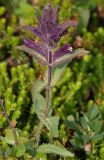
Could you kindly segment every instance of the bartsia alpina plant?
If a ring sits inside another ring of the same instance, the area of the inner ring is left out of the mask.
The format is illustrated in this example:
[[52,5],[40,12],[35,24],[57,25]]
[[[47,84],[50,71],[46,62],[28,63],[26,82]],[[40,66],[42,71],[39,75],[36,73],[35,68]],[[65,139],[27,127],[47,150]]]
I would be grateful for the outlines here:
[[[35,138],[37,146],[37,151],[39,152],[52,153],[58,154],[61,156],[67,157],[68,156],[72,158],[73,154],[64,148],[57,146],[53,144],[44,144],[40,145],[40,137],[42,129],[45,126],[49,130],[51,137],[58,137],[59,135],[58,130],[59,120],[59,116],[52,116],[52,112],[51,95],[52,87],[56,84],[68,63],[69,62],[74,58],[79,55],[81,56],[86,54],[89,52],[83,49],[76,49],[74,52],[71,44],[65,44],[59,48],[57,46],[59,45],[57,45],[61,37],[68,33],[68,29],[73,26],[77,26],[77,22],[68,20],[60,24],[57,23],[58,10],[57,6],[56,8],[52,8],[51,4],[46,4],[43,10],[43,14],[41,16],[38,12],[36,13],[38,20],[38,26],[34,27],[35,26],[25,26],[24,28],[29,31],[34,35],[40,37],[40,41],[36,42],[32,39],[24,39],[23,44],[23,45],[17,47],[17,48],[26,52],[30,55],[36,60],[43,65],[47,66],[47,69],[45,74],[43,78],[43,82],[42,80],[38,80],[34,83],[32,91],[32,97],[35,109],[35,113],[36,113],[40,121],[35,132]],[[45,88],[46,90],[46,98],[41,95],[41,91]]]

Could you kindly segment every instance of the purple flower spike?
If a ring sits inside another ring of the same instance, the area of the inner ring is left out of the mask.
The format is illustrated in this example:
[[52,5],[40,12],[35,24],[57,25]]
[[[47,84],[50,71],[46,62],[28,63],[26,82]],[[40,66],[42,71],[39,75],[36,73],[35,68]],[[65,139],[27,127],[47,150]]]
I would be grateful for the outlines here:
[[55,50],[54,56],[54,60],[55,60],[63,56],[63,55],[71,53],[73,50],[70,44],[66,44],[64,45],[59,49],[56,51]]
[[53,7],[49,4],[45,5],[45,6],[43,10],[43,14],[41,16],[36,10],[36,14],[38,19],[38,25],[37,27],[31,26],[25,26],[25,29],[29,30],[29,31],[38,36],[41,38],[41,42],[36,43],[33,40],[27,39],[24,40],[24,45],[16,47],[26,52],[38,61],[44,65],[46,65],[51,68],[51,67],[55,67],[61,65],[61,64],[69,62],[74,58],[79,55],[84,55],[85,51],[82,49],[83,50],[78,50],[74,52],[72,52],[72,47],[70,44],[66,44],[64,45],[60,48],[55,51],[54,48],[57,47],[57,44],[61,37],[62,36],[67,33],[69,27],[74,26],[75,26],[78,24],[74,21],[66,21],[60,24],[57,23],[58,8],[51,8]]
[[58,24],[57,21],[58,10],[57,6],[56,8],[51,8],[53,7],[49,4],[48,4],[44,7],[43,11],[43,15],[41,17],[37,12],[38,24],[39,22],[38,27],[29,26],[25,26],[25,28],[41,38],[43,42],[47,43],[49,46],[53,47],[57,46],[55,44],[60,40],[61,36],[65,34],[70,26],[76,26],[77,23],[73,21],[67,21],[61,24]]

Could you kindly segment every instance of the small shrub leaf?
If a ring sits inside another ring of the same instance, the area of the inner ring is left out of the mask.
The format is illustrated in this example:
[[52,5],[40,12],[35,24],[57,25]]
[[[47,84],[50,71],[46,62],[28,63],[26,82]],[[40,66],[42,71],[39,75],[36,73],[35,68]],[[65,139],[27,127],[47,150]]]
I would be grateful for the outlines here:
[[104,138],[103,134],[99,133],[94,135],[91,137],[91,141],[92,140],[96,142],[102,140]]
[[11,139],[9,139],[5,137],[0,136],[0,140],[6,142],[7,144],[14,145],[15,144],[15,140]]
[[99,110],[97,106],[95,105],[90,109],[89,109],[88,113],[90,120],[93,120],[95,118],[97,118],[95,117],[99,114]]
[[81,126],[83,129],[87,129],[87,125],[88,126],[86,121],[84,117],[80,117],[80,122]]
[[24,156],[24,154],[26,150],[25,146],[22,144],[18,144],[20,145],[14,146],[12,153],[12,154],[17,157],[21,157],[23,154]]
[[48,129],[53,137],[58,137],[59,135],[58,129],[59,121],[59,117],[58,116],[54,117],[50,116],[52,117],[46,119],[46,123],[45,124]]

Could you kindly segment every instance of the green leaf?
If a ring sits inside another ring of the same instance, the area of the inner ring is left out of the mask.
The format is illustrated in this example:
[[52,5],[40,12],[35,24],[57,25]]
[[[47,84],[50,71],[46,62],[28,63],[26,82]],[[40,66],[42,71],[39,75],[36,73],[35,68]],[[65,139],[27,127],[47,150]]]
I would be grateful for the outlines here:
[[37,153],[35,159],[33,160],[47,160],[47,155],[44,153]]
[[53,137],[58,137],[59,135],[58,127],[59,123],[59,117],[58,116],[54,117],[50,116],[52,117],[46,118],[46,123],[45,124],[48,129]]
[[81,0],[78,2],[78,6],[81,6],[83,8],[87,8],[92,11],[93,10],[95,9],[98,3],[97,1],[93,1],[89,0],[85,1]]
[[39,152],[50,154],[52,153],[55,154],[65,157],[74,157],[74,154],[62,147],[54,145],[55,144],[43,144],[39,146],[38,151]]
[[36,150],[34,146],[34,141],[31,140],[29,141],[25,144],[26,150],[32,157],[35,157],[36,153]]
[[81,135],[78,135],[75,131],[73,139],[70,140],[71,143],[74,147],[79,148],[83,148],[83,143]]
[[45,87],[46,86],[44,82],[45,81],[38,80],[34,83],[32,90],[32,98],[34,105],[36,114],[37,114],[40,119],[42,119],[44,115],[45,107],[46,104],[45,99],[40,93]]
[[[45,99],[40,93],[44,88],[45,88],[46,84],[44,81],[38,80],[34,83],[32,90],[32,99],[34,104],[35,110],[36,113],[41,120],[43,120],[45,109],[46,104]],[[51,107],[50,107],[48,111],[48,115],[51,115],[52,112]]]
[[4,141],[8,144],[14,145],[15,144],[15,140],[9,139],[5,137],[0,136],[0,140],[3,141]]
[[[82,30],[82,28],[86,28],[88,24],[90,16],[90,12],[89,9],[84,8],[80,7],[78,7],[79,15],[80,18],[78,27],[78,31],[81,32]],[[82,15],[82,13],[83,13],[83,14]]]
[[22,144],[18,144],[20,145],[14,146],[12,153],[14,156],[19,157],[23,156],[25,153],[26,149],[24,145]]
[[23,144],[27,142],[28,140],[28,138],[26,137],[18,137],[18,140],[19,144]]
[[97,133],[99,134],[95,134],[91,137],[91,141],[92,140],[96,142],[102,140],[104,137],[102,133]]
[[14,136],[12,130],[10,129],[5,129],[5,137],[8,139],[14,140]]
[[58,59],[54,62],[54,66],[59,66],[57,65],[66,64],[64,63],[68,62],[72,61],[72,59],[77,57],[78,56],[82,56],[89,53],[89,52],[82,48],[81,48],[74,50],[71,54],[67,54]]
[[64,65],[60,65],[59,67],[56,67],[53,69],[52,76],[51,86],[57,85],[55,84],[58,82],[62,75],[67,65],[68,64],[62,64]]
[[44,81],[40,80],[36,80],[34,84],[33,83],[32,92],[32,97],[34,97],[36,93],[40,93],[45,87],[46,85]]
[[35,51],[35,50],[24,45],[19,46],[15,47],[20,50],[24,51],[30,55],[38,61],[44,65],[47,65],[46,59],[41,55]]
[[84,117],[80,117],[80,122],[81,126],[83,129],[87,129],[87,125],[88,126],[86,121]]
[[75,121],[66,121],[67,126],[71,129],[77,130],[75,129],[77,129],[77,125]]
[[[63,64],[57,67],[54,67],[52,71],[52,75],[51,86],[55,86],[57,82],[58,82],[62,75],[67,65],[68,64]],[[44,76],[44,80],[46,84],[49,83],[47,82],[48,80],[47,70]]]
[[82,135],[82,138],[84,142],[84,144],[86,144],[90,141],[90,137],[87,135]]
[[[57,82],[58,82],[62,75],[62,74],[64,71],[67,65],[68,64],[63,64],[57,67],[54,67],[52,71],[52,75],[51,86],[55,86]],[[47,85],[48,82],[48,77],[47,70],[44,76],[44,80]]]
[[75,121],[75,119],[73,115],[68,115],[67,118],[68,121]]
[[79,133],[81,133],[75,120],[73,116],[71,115],[70,114],[67,118],[67,121],[66,119],[65,123],[69,128],[74,130]]
[[34,105],[36,114],[37,114],[40,119],[43,119],[44,115],[45,108],[46,102],[45,104],[45,99],[42,95],[38,94],[36,94],[33,100]]
[[89,108],[88,115],[90,119],[91,120],[92,120],[98,116],[99,114],[99,110],[97,106],[98,105],[94,105],[90,110]]
[[95,132],[100,132],[102,128],[103,125],[101,121],[95,120],[90,122],[89,121],[89,125],[91,129]]
[[5,137],[0,136],[0,140],[3,141],[4,141],[8,144],[14,145],[15,143],[14,137],[13,133],[11,129],[5,129]]

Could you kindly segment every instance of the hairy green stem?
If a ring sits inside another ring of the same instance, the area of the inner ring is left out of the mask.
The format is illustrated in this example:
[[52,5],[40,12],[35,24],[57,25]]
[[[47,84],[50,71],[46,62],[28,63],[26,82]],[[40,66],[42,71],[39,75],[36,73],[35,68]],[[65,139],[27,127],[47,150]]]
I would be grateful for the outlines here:
[[51,100],[51,79],[52,67],[50,66],[48,66],[48,82],[46,90],[46,102],[45,115],[45,119],[48,115],[48,112],[50,108]]
[[46,105],[44,115],[43,121],[40,121],[37,131],[35,135],[36,143],[37,149],[39,147],[39,143],[41,131],[43,127],[44,123],[44,119],[46,119],[48,115],[49,108],[51,103],[51,75],[52,69],[49,65],[48,67],[48,82],[46,90]]
[[39,147],[39,143],[41,131],[43,127],[44,123],[44,120],[48,117],[48,113],[50,108],[51,100],[51,82],[52,70],[52,66],[50,65],[52,62],[53,57],[52,59],[52,53],[50,49],[49,48],[48,55],[48,61],[49,65],[47,67],[47,74],[48,72],[47,79],[48,77],[47,81],[46,94],[46,105],[44,113],[43,121],[40,121],[37,131],[37,133],[35,134],[37,149]]
[[35,133],[36,145],[37,149],[39,147],[39,143],[41,131],[43,127],[43,122],[41,120],[38,126],[37,132]]
[[48,64],[50,65],[46,66],[49,67],[47,69],[48,77],[47,75],[48,81],[47,86],[46,90],[47,88],[46,93],[46,105],[45,114],[45,118],[49,117],[48,116],[48,112],[50,108],[51,100],[51,82],[52,70],[52,66],[50,64],[52,64],[53,60],[53,55],[51,50],[49,47],[48,52]]

